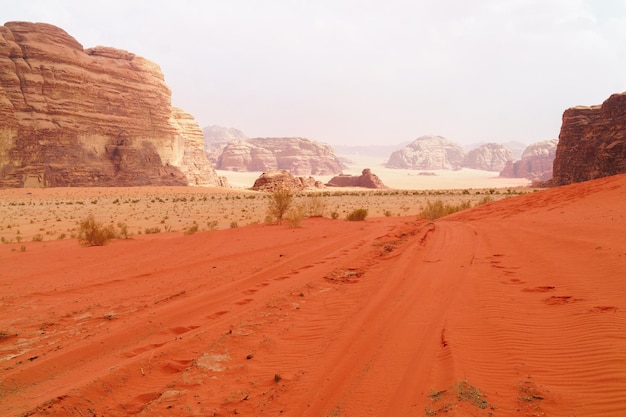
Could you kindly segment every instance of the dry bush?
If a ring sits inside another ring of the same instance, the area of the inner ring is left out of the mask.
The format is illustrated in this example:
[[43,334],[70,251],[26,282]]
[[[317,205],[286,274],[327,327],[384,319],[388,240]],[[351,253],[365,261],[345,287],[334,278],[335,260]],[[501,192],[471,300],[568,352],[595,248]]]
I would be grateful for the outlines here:
[[293,194],[290,190],[286,188],[282,188],[277,190],[272,193],[269,203],[268,207],[268,211],[271,216],[277,220],[278,224],[281,224],[284,216],[290,208],[293,198]]
[[309,217],[323,217],[326,209],[326,204],[322,195],[318,194],[313,194],[308,197],[307,201],[308,205]]
[[354,210],[347,215],[346,219],[349,221],[364,221],[367,216],[368,212],[368,210],[363,208],[359,208]]
[[420,212],[419,216],[424,219],[433,220],[471,207],[471,202],[467,201],[456,205],[448,204],[444,204],[442,200],[436,200],[435,202],[427,201],[426,206]]
[[306,216],[307,208],[303,205],[299,205],[296,207],[292,208],[287,212],[286,217],[290,226],[291,227],[296,228],[300,227],[303,220]]
[[87,218],[81,221],[79,227],[79,242],[84,245],[89,246],[102,246],[112,239],[116,237],[114,227],[110,225],[105,226],[95,220],[93,214],[90,214]]

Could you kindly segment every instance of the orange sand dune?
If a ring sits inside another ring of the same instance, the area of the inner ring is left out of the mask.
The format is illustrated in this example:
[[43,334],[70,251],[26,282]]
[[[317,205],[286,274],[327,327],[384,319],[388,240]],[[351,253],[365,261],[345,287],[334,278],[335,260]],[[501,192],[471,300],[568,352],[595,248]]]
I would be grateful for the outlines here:
[[2,416],[232,416],[435,416],[623,416],[626,402],[626,174],[503,200],[430,222],[406,218],[374,218],[361,223],[310,218],[301,229],[262,225],[181,236],[142,236],[132,241],[116,241],[104,247],[81,248],[74,240],[33,243],[26,252],[0,253],[0,408]]

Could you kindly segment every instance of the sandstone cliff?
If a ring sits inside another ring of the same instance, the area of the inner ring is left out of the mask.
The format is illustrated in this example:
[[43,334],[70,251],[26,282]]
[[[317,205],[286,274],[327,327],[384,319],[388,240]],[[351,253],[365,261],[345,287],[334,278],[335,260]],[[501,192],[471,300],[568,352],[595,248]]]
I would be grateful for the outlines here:
[[554,185],[563,185],[617,174],[626,172],[626,93],[612,95],[600,106],[570,108],[564,112],[554,164],[552,181]]
[[342,172],[343,165],[330,146],[304,138],[256,138],[243,141],[234,141],[226,144],[217,159],[216,169],[235,171],[261,171],[286,170],[295,175],[332,175]]
[[511,152],[501,144],[495,143],[487,143],[469,151],[465,157],[463,166],[469,168],[480,170],[493,171],[501,171],[505,166],[508,161],[512,161],[513,159]]
[[513,178],[527,178],[531,180],[546,181],[552,177],[553,166],[558,140],[554,139],[531,144],[527,147],[522,155],[521,160],[513,162],[509,161],[500,173],[500,177]]
[[422,136],[407,146],[392,153],[386,165],[390,168],[412,169],[421,170],[458,169],[462,167],[464,160],[464,151],[460,146],[449,140],[440,136]]
[[326,185],[332,187],[359,187],[375,189],[383,189],[387,188],[376,174],[372,173],[370,169],[366,167],[362,172],[361,176],[348,175],[344,174],[333,177]]
[[158,65],[126,51],[105,47],[87,49],[60,28],[43,23],[9,22],[0,28],[0,187],[47,186],[217,185],[223,184],[204,155],[202,132],[192,116],[171,106],[171,94]]

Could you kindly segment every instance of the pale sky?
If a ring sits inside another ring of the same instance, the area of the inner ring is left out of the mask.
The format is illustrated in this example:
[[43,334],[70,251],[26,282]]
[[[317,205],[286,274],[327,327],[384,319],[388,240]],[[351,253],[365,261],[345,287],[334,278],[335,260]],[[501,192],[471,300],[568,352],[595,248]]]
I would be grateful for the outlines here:
[[527,143],[558,137],[563,110],[571,106],[600,104],[613,93],[626,91],[626,0],[189,0],[0,0],[0,23],[17,20],[46,22],[61,27],[86,48],[103,45],[127,50],[158,63],[172,92],[173,104],[193,114],[202,128],[212,124],[240,129],[250,137],[301,136],[333,144],[398,144],[428,134],[441,135],[459,143],[518,140]]

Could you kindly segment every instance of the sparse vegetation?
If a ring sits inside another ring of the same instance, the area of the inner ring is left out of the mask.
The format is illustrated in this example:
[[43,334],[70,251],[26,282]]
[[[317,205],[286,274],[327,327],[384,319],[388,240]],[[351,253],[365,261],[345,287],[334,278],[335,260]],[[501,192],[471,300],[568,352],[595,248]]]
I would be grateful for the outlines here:
[[349,221],[364,221],[368,214],[368,210],[363,208],[359,208],[354,210],[347,215],[346,219]]
[[285,188],[275,190],[272,194],[269,202],[268,211],[271,216],[276,219],[278,224],[281,224],[284,216],[287,212],[291,206],[292,201],[294,196],[290,189]]
[[191,235],[195,234],[198,230],[198,226],[197,224],[193,224],[193,225],[187,228],[184,233],[186,235]]
[[305,218],[305,214],[307,209],[304,205],[300,205],[292,208],[287,212],[286,217],[291,228],[296,228],[301,227],[303,219]]
[[84,245],[89,246],[102,246],[115,237],[115,232],[112,225],[105,226],[95,220],[93,214],[90,214],[89,216],[80,222],[79,229],[79,242]]
[[471,203],[469,200],[455,205],[453,204],[446,204],[441,200],[436,200],[435,202],[427,201],[426,206],[420,211],[419,217],[430,220],[434,220],[462,210],[467,209],[471,207]]

